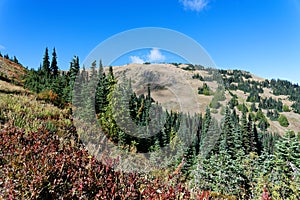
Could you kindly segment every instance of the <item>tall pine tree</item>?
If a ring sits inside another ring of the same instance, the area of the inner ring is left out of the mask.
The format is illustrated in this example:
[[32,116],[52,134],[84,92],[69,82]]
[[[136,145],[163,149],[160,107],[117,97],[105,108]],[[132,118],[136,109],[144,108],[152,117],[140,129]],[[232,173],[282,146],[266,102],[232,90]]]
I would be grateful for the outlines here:
[[234,138],[235,140],[234,134],[233,125],[231,117],[231,114],[228,107],[226,107],[224,122],[222,131],[220,139],[221,139],[220,146],[220,151],[227,151],[233,158],[235,155],[235,149]]
[[46,47],[44,56],[43,58],[42,71],[44,74],[44,76],[45,74],[48,78],[50,74],[50,64],[49,59],[48,48]]
[[58,71],[57,60],[57,56],[55,48],[54,47],[52,55],[52,59],[50,69],[51,72],[53,77],[57,77],[58,75]]
[[247,120],[247,116],[246,112],[244,112],[242,113],[241,124],[243,140],[243,146],[246,154],[248,154],[249,153],[251,149],[250,144],[250,140],[249,125]]

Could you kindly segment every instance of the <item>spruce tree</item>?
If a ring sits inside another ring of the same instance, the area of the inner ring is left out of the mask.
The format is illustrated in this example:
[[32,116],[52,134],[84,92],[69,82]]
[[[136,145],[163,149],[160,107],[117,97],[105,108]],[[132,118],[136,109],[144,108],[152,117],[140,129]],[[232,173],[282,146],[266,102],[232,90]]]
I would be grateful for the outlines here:
[[70,64],[69,75],[70,73],[70,79],[71,83],[73,83],[78,75],[80,69],[79,58],[78,56],[74,56],[71,63]]
[[202,129],[203,127],[202,134],[200,140],[200,152],[204,153],[208,149],[205,149],[205,147],[207,144],[208,138],[207,140],[207,135],[209,131],[210,125],[211,127],[211,122],[212,118],[211,116],[210,109],[208,106],[206,109],[205,117],[204,115],[203,121],[203,125]]
[[115,80],[112,66],[109,66],[109,70],[108,77],[110,81],[115,82]]
[[261,142],[259,139],[258,132],[256,126],[256,125],[254,122],[251,127],[251,140],[250,138],[251,144],[251,150],[252,152],[256,152],[259,156],[260,155],[262,151],[262,147]]
[[267,172],[269,181],[269,187],[272,192],[272,197],[275,199],[299,199],[300,189],[299,187],[300,183],[300,177],[299,173],[300,163],[300,150],[299,148],[300,144],[295,135],[292,131],[288,131],[285,136],[280,139],[276,144],[275,156],[272,156],[272,159],[265,159],[264,165],[269,166],[266,168]]
[[112,66],[109,66],[109,71],[107,76],[108,82],[109,93],[110,92],[112,92],[117,82],[117,80],[115,79]]
[[96,70],[97,66],[96,68],[97,63],[96,65],[96,60],[92,62],[90,70],[91,71],[90,75],[90,79],[95,79],[97,76],[97,68]]
[[203,115],[199,114],[194,117],[195,122],[194,120],[194,124],[196,127],[196,144],[195,142],[196,154],[198,155],[200,151],[200,143],[202,132],[202,125],[203,119],[202,121],[202,116]]
[[[68,74],[69,75],[68,90],[70,91],[68,97],[68,99],[69,103],[72,99],[74,95],[74,92],[78,94],[76,95],[79,95],[80,87],[82,80],[81,81],[80,71],[80,67],[79,60],[78,56],[74,56],[71,62],[70,61],[70,66]],[[75,83],[75,79],[76,81],[78,83]]]
[[290,162],[297,167],[300,168],[300,143],[297,138],[294,132],[292,131],[288,131],[285,136],[281,137],[283,138],[279,140],[276,145],[276,154],[280,159],[285,161]]
[[227,151],[233,158],[235,155],[235,151],[234,136],[233,125],[231,119],[231,114],[228,107],[226,107],[224,122],[223,127],[221,134],[220,141],[220,151]]
[[17,58],[16,57],[15,55],[13,58],[13,62],[17,64],[19,64],[19,62]]
[[234,140],[235,152],[237,156],[240,152],[240,154],[244,154],[243,139],[241,128],[239,125],[235,125],[234,128]]
[[108,105],[108,101],[109,87],[109,83],[107,78],[105,74],[102,70],[104,69],[102,68],[101,68],[98,70],[103,72],[101,74],[100,71],[98,77],[98,82],[96,90],[95,105],[96,109],[96,113],[105,113],[107,105]]
[[234,125],[235,126],[239,126],[239,116],[237,114],[235,108],[234,110],[234,107],[231,115],[232,121]]
[[44,56],[43,58],[42,71],[44,74],[45,75],[48,77],[50,74],[50,64],[49,60],[48,47],[47,49],[46,47]]
[[52,55],[52,59],[50,69],[51,72],[53,77],[57,77],[58,75],[58,71],[57,60],[57,56],[55,48],[54,47]]
[[242,113],[241,124],[243,140],[243,146],[246,154],[248,154],[250,151],[250,140],[249,125],[247,119],[246,111]]

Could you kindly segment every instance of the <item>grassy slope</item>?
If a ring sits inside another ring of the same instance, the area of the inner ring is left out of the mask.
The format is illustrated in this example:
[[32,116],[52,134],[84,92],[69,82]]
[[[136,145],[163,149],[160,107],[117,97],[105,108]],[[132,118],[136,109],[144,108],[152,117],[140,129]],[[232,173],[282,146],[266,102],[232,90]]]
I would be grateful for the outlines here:
[[27,69],[22,66],[23,65],[17,64],[7,59],[0,57],[0,80],[4,80],[5,81],[14,83],[18,85],[22,85],[23,83],[23,75],[25,75],[27,71]]
[[0,58],[0,125],[1,129],[6,127],[15,126],[23,129],[27,132],[32,131],[36,131],[41,128],[44,128],[50,131],[54,131],[60,133],[58,134],[63,134],[64,127],[72,125],[68,115],[68,110],[62,110],[54,106],[43,101],[38,101],[36,95],[22,87],[23,80],[23,76],[26,74],[27,70],[22,66],[4,58]]

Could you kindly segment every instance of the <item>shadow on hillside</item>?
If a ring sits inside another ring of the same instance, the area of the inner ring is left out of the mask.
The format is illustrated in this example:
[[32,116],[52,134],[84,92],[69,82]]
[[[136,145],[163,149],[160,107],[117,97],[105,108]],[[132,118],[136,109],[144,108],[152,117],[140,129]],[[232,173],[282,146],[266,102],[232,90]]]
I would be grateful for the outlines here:
[[13,84],[17,86],[22,86],[22,84],[15,80],[12,80],[4,76],[1,76],[0,74],[0,80]]
[[30,94],[26,91],[15,91],[17,90],[13,91],[5,90],[0,89],[0,93],[8,94],[12,94],[19,95]]

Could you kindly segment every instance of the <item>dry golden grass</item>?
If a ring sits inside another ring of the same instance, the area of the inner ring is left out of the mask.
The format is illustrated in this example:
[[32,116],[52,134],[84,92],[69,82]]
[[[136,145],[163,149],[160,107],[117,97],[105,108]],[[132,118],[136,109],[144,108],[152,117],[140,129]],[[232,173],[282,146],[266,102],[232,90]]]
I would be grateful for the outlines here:
[[2,80],[0,80],[0,92],[5,93],[5,92],[8,93],[25,93],[23,94],[28,93],[29,95],[30,91],[26,90],[21,86],[18,86],[7,82]]
[[66,126],[71,125],[71,121],[65,117],[68,115],[67,110],[62,110],[50,104],[48,104],[42,101],[38,101],[34,95],[20,94],[12,94],[0,93],[0,127],[7,127],[14,126],[25,129],[26,132],[35,131],[41,128],[45,128],[50,131],[61,132],[61,128],[66,125]]
[[126,66],[114,67],[114,71],[115,75],[120,81],[124,75],[128,79],[132,79],[132,84],[134,91],[138,94],[147,93],[147,85],[150,84],[153,98],[162,105],[165,109],[171,109],[174,111],[181,111],[192,114],[199,112],[203,112],[202,107],[208,106],[208,99],[212,97],[204,97],[204,100],[199,99],[199,95],[197,93],[197,89],[199,85],[197,80],[192,79],[192,72],[182,70],[173,65],[169,64],[159,64],[143,65],[131,64]]

